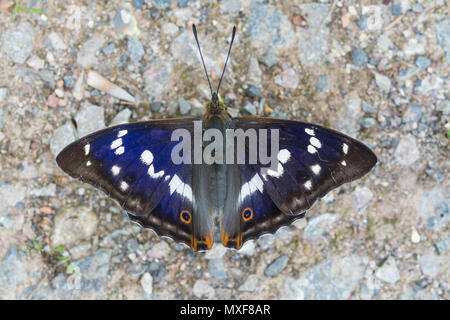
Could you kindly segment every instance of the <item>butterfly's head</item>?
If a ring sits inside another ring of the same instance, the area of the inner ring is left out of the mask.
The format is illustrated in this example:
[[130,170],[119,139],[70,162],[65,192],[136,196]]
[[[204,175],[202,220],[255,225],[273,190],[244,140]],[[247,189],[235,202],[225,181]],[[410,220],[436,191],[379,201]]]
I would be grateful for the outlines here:
[[207,109],[212,111],[215,110],[226,110],[227,108],[222,99],[221,98],[220,94],[213,92],[211,100],[206,106]]
[[206,76],[210,89],[212,97],[210,102],[205,106],[209,111],[213,113],[219,113],[219,112],[227,109],[220,96],[218,93],[220,88],[230,54],[233,42],[235,37],[236,31],[236,26],[233,27],[232,35],[230,44],[221,77],[220,78],[219,83],[215,92],[213,91],[206,67],[203,57],[198,39],[196,27],[193,23],[193,32],[198,48],[201,59]]

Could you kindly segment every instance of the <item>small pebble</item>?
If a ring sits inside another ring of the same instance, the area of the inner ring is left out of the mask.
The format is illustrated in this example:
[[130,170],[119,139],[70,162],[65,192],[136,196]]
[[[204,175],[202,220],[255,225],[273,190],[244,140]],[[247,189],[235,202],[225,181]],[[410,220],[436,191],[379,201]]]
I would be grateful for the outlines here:
[[367,55],[365,51],[361,48],[354,47],[352,51],[352,62],[355,66],[362,67],[366,66],[367,65],[369,60]]
[[429,67],[431,63],[430,59],[427,58],[423,56],[418,56],[415,62],[416,66],[423,70],[425,70]]
[[411,235],[411,242],[416,243],[420,242],[421,238],[419,234],[415,228],[413,228]]

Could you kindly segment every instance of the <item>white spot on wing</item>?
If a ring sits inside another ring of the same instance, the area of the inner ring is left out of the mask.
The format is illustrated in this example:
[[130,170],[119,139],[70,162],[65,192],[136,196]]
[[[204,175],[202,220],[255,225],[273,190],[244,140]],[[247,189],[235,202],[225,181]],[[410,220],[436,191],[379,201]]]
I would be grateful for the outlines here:
[[311,145],[312,145],[317,148],[321,148],[322,145],[320,141],[315,137],[311,137],[310,140]]
[[90,161],[87,161],[86,164],[87,168],[88,167],[92,164]]
[[314,130],[312,129],[306,128],[305,131],[308,135],[314,136],[315,134]]
[[346,166],[347,165],[345,160],[344,160],[340,163],[344,166]]
[[169,183],[170,193],[171,195],[175,192],[188,199],[192,202],[193,197],[192,196],[192,190],[190,186],[182,181],[179,177],[175,174]]
[[89,154],[90,150],[90,144],[86,144],[84,147],[84,151],[86,156]]
[[320,165],[316,164],[316,165],[311,166],[311,170],[312,170],[314,174],[318,175],[320,173],[321,169]]
[[124,181],[122,181],[120,185],[120,189],[123,191],[126,191],[128,189],[129,185]]
[[348,145],[345,143],[343,143],[343,145],[342,149],[345,155],[346,154],[348,153]]
[[141,154],[140,159],[144,164],[149,165],[152,163],[154,158],[152,153],[148,150],[146,150]]
[[121,146],[115,150],[115,154],[118,155],[120,155],[124,153],[125,149],[123,146]]
[[111,169],[111,171],[113,174],[115,176],[119,174],[121,169],[118,166],[114,165]]
[[290,159],[291,154],[287,149],[283,149],[279,151],[278,156],[277,156],[279,161],[284,164]]
[[148,168],[148,173],[150,177],[156,179],[162,177],[164,175],[164,171],[162,170],[159,171],[155,173],[155,169],[153,165],[150,165],[149,170]]
[[282,176],[284,172],[283,165],[282,167],[281,163],[278,163],[277,170],[278,171],[273,171],[272,169],[268,169],[267,171],[267,175],[278,178]]
[[129,132],[126,130],[120,130],[118,133],[117,137],[119,138],[127,134]]
[[119,138],[115,140],[111,143],[111,149],[115,149],[121,146],[122,144],[122,140],[123,139]]
[[258,174],[255,174],[250,181],[247,182],[242,185],[241,190],[239,196],[240,201],[243,202],[244,199],[248,196],[249,196],[258,190],[258,191],[263,192],[263,182],[259,176]]
[[313,154],[318,151],[316,149],[314,146],[310,145],[309,144],[307,149],[309,153]]
[[312,186],[311,180],[308,180],[305,184],[304,182],[304,187],[309,190],[311,190]]

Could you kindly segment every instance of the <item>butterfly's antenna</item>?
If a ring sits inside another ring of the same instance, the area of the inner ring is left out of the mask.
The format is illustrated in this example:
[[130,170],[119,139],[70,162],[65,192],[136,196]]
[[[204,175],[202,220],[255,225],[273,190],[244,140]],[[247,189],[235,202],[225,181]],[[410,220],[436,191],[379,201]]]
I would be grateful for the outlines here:
[[205,73],[207,78],[211,93],[211,97],[213,94],[213,92],[211,84],[207,71],[205,63],[203,57],[201,49],[199,44],[196,27],[194,23],[192,26],[194,35],[198,48],[201,58]]
[[231,41],[228,52],[226,60],[224,66],[222,74],[216,91],[217,93],[218,94],[221,83],[226,69],[227,64],[230,54],[233,43],[235,36],[236,30],[236,26],[233,27],[233,28]]

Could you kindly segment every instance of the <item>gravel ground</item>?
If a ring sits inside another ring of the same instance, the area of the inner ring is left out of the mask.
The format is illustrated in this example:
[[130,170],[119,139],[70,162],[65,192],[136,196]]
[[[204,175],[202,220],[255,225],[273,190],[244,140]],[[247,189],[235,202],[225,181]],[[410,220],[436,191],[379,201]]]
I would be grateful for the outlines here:
[[[449,213],[450,17],[446,0],[322,1],[318,3],[237,0],[224,0],[217,3],[195,0],[73,1],[29,0],[17,7],[9,0],[0,0],[0,299],[193,299],[449,299]],[[221,93],[233,115],[251,114],[302,120],[333,127],[362,140],[376,152],[380,163],[365,177],[331,192],[310,210],[304,220],[248,243],[239,251],[228,250],[216,243],[209,252],[194,254],[191,250],[130,223],[118,205],[97,189],[69,178],[55,165],[55,154],[77,137],[115,123],[201,114],[209,95],[191,31],[191,23],[197,23],[206,63],[215,82],[220,74],[233,24],[239,28]],[[126,91],[119,100],[92,83],[93,70]]]

